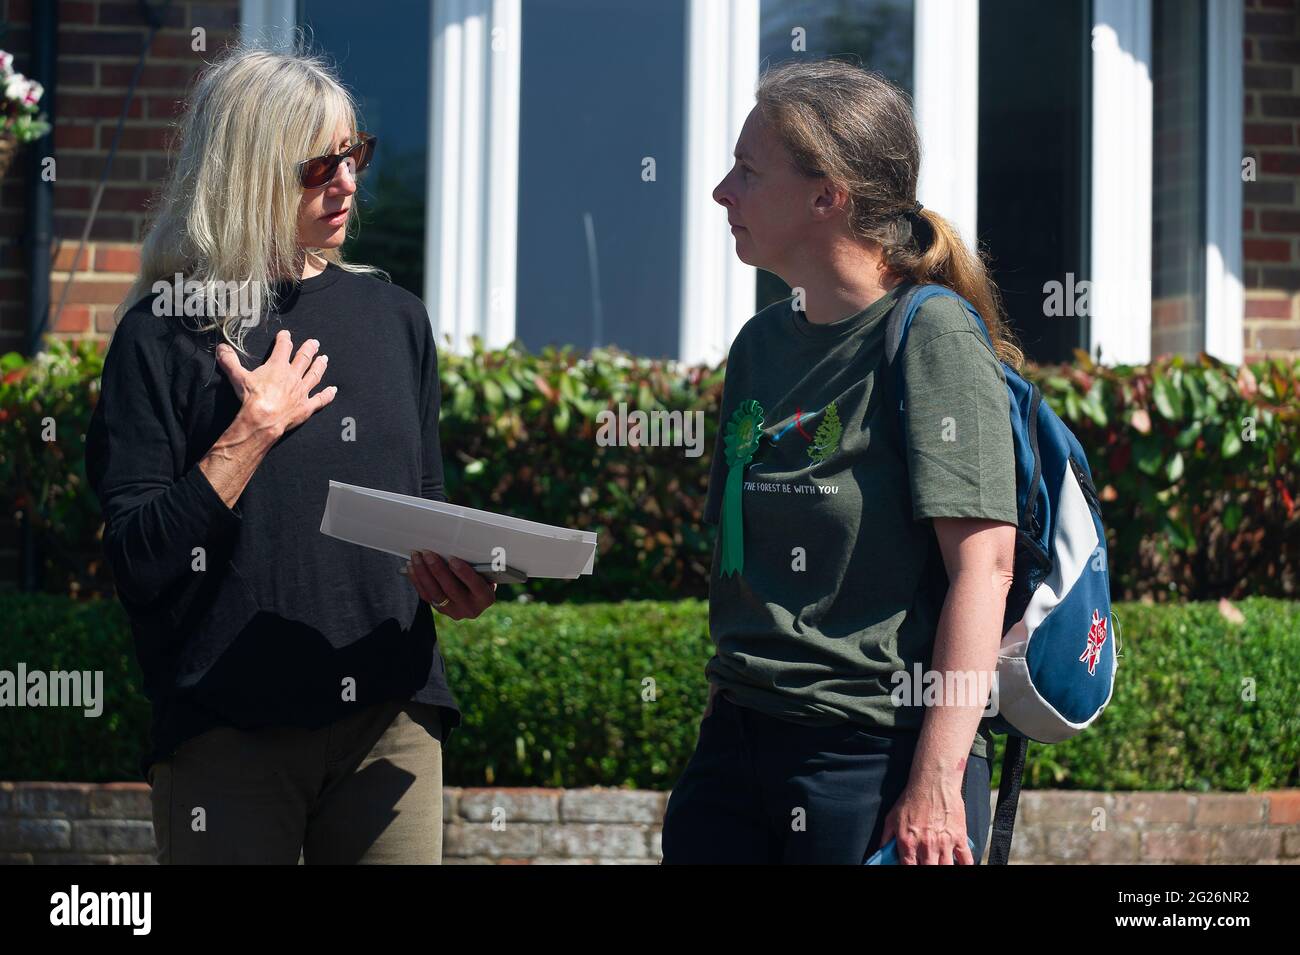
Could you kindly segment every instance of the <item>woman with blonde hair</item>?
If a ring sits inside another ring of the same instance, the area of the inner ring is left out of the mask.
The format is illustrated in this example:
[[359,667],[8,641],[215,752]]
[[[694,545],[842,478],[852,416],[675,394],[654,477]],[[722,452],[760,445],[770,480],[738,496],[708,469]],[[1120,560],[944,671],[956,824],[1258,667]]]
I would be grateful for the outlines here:
[[210,65],[196,82],[179,127],[179,152],[142,246],[140,275],[120,310],[88,436],[87,469],[104,514],[104,548],[131,623],[152,714],[152,747],[141,764],[150,785],[159,862],[438,862],[441,856],[441,746],[461,716],[445,677],[430,605],[452,618],[476,616],[495,600],[495,586],[461,562],[423,553],[403,560],[319,533],[330,480],[446,501],[438,433],[440,395],[435,338],[423,303],[374,268],[345,262],[339,250],[356,215],[356,177],[375,154],[376,138],[358,130],[354,103],[333,71],[319,57],[242,46]]
[[[735,149],[736,163],[713,193],[728,215],[740,260],[784,278],[795,294],[760,311],[741,329],[730,349],[705,519],[721,525],[710,585],[710,632],[716,651],[706,668],[710,694],[695,752],[669,799],[662,837],[664,863],[860,863],[895,836],[902,863],[973,864],[981,857],[990,822],[990,740],[980,724],[996,662],[1014,555],[1017,507],[1008,389],[1000,361],[1021,362],[984,267],[944,218],[915,201],[921,150],[907,95],[882,78],[843,61],[785,63],[764,75]],[[960,303],[948,296],[924,300],[901,353],[907,434],[890,393],[884,336],[890,310],[916,284],[946,285],[974,305],[991,332],[992,351]],[[939,705],[928,705],[936,678]]]

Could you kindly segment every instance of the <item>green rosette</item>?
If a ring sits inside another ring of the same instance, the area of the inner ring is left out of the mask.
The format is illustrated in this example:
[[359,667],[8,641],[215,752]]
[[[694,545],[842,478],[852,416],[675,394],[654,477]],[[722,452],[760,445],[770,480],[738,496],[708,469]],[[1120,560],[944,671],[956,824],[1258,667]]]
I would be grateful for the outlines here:
[[740,404],[725,427],[725,452],[728,469],[722,504],[722,576],[743,571],[743,547],[742,494],[743,471],[757,450],[762,436],[763,410],[756,400],[749,399]]

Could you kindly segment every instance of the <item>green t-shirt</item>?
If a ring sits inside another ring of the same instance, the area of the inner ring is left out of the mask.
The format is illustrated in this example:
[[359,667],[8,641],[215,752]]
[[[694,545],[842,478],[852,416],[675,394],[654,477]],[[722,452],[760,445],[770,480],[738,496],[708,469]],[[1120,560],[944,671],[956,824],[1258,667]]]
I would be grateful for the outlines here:
[[[716,651],[705,672],[737,704],[794,721],[825,725],[847,719],[871,727],[891,726],[919,730],[925,715],[921,705],[894,706],[892,673],[928,671],[948,579],[930,517],[975,517],[1017,523],[1014,460],[1005,375],[972,318],[950,297],[930,299],[918,311],[900,359],[903,363],[908,435],[906,463],[896,407],[887,397],[884,339],[887,313],[909,286],[904,283],[854,316],[829,324],[813,324],[786,299],[762,310],[744,325],[730,348],[704,520],[719,525],[710,584],[710,632]],[[723,440],[726,424],[740,403],[755,399],[764,410],[763,437],[743,476],[743,572],[721,577],[721,513],[727,468]],[[970,751],[980,758],[988,754],[984,722]]]

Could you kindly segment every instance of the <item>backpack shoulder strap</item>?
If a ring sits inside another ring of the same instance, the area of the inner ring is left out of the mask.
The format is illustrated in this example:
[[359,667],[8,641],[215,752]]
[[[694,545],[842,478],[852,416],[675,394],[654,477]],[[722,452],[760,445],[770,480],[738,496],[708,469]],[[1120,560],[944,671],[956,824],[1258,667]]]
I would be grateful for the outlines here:
[[902,347],[916,310],[913,304],[917,294],[925,286],[915,283],[900,299],[891,310],[887,320],[885,336],[885,359],[888,366],[893,366]]
[[1006,738],[1006,743],[996,804],[991,825],[991,834],[988,857],[988,865],[1008,865],[1028,742],[1027,738],[1010,733]]

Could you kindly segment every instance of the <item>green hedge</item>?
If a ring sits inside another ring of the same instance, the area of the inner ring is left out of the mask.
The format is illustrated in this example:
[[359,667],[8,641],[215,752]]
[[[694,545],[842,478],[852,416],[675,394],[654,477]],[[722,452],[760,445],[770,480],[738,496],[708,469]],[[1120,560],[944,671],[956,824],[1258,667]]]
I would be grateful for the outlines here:
[[[448,676],[464,710],[465,726],[454,734],[446,752],[445,778],[448,785],[671,787],[692,751],[708,689],[702,671],[712,651],[707,635],[707,603],[689,601],[572,605],[502,602],[476,621],[438,621]],[[1118,604],[1120,667],[1113,703],[1096,726],[1074,740],[1053,746],[1030,745],[1026,776],[1027,786],[1095,789],[1222,790],[1268,789],[1300,785],[1300,715],[1295,700],[1300,677],[1300,603],[1253,597],[1237,604],[1245,622],[1234,625],[1211,602],[1179,605]],[[0,720],[0,779],[134,780],[137,757],[147,738],[148,715],[124,617],[116,602],[74,601],[47,595],[0,597],[0,613],[7,622],[0,644],[0,670],[25,662],[29,670],[104,669],[106,702],[103,715],[93,720],[67,709],[13,709]],[[1255,700],[1243,699],[1251,682]]]
[[[449,496],[457,503],[600,532],[597,574],[580,582],[532,580],[521,588],[542,601],[707,598],[714,530],[701,521],[725,370],[628,357],[614,350],[526,352],[516,347],[488,351],[476,347],[472,354],[442,356],[442,443]],[[1080,351],[1074,364],[1026,368],[1025,374],[1042,388],[1047,401],[1072,426],[1088,454],[1106,514],[1114,598],[1168,600],[1300,595],[1300,360],[1232,367],[1203,356],[1194,361],[1165,357],[1145,366],[1097,367]],[[93,342],[55,342],[33,363],[12,352],[0,360],[0,514],[17,513],[34,527],[41,557],[41,589],[57,593],[112,592],[100,551],[98,508],[84,481],[83,440],[103,360]],[[681,447],[604,447],[596,442],[599,412],[618,409],[621,401],[631,410],[703,413],[704,435],[700,457],[687,457]]]

